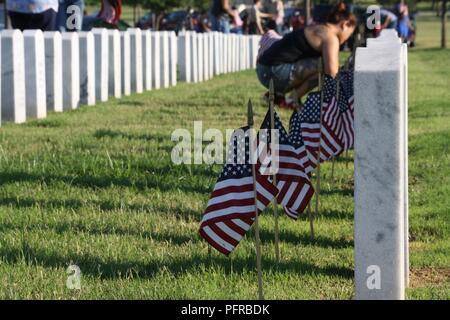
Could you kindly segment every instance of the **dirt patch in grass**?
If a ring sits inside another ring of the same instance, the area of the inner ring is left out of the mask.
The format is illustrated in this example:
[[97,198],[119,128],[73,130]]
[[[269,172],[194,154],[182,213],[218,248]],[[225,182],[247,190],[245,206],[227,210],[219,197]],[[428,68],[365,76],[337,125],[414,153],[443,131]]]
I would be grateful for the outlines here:
[[450,268],[433,268],[426,267],[422,268],[417,268],[411,269],[410,274],[410,286],[413,288],[445,286],[450,286]]

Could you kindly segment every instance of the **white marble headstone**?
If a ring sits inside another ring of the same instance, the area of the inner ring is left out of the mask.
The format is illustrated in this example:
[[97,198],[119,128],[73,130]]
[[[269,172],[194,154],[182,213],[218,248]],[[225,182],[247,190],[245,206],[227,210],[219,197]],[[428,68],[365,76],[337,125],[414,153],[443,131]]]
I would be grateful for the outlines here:
[[109,74],[108,79],[109,84],[108,87],[109,94],[119,99],[122,95],[121,88],[121,43],[120,32],[117,30],[108,30],[109,44],[109,60]]
[[161,55],[160,57],[161,49],[161,37],[159,32],[152,32],[152,57],[153,63],[152,62],[153,83],[153,87],[158,90],[161,86]]
[[130,34],[130,50],[131,60],[130,64],[131,68],[131,90],[138,93],[143,93],[143,85],[142,50],[142,34],[140,28],[130,28],[128,30]]
[[203,76],[204,80],[208,80],[209,78],[209,38],[207,33],[203,33]]
[[375,44],[369,43],[367,48],[358,48],[356,53],[355,68],[355,184],[355,283],[357,299],[404,299],[408,265],[407,214],[407,113],[407,47],[399,42],[397,38],[389,36],[377,40]]
[[214,75],[219,75],[220,73],[220,48],[219,41],[220,41],[218,32],[214,31],[213,34],[213,46],[214,56],[213,63]]
[[190,62],[191,70],[191,78],[194,83],[198,82],[199,81],[198,62],[198,46],[197,33],[195,32],[189,32],[191,39],[191,53],[190,58],[191,58]]
[[62,90],[62,40],[60,32],[44,32],[45,58],[47,101],[47,111],[61,112],[63,111]]
[[169,35],[167,31],[161,31],[160,33],[159,31],[161,42],[160,41],[161,48],[160,55],[162,68],[161,71],[161,82],[163,87],[165,88],[169,87],[170,83],[170,73],[169,58],[170,60],[169,53]]
[[96,99],[103,102],[108,100],[108,89],[109,83],[108,79],[109,75],[109,42],[108,33],[107,29],[101,28],[93,28],[92,33],[94,34],[95,46],[95,69],[96,93],[95,95]]
[[78,108],[80,100],[80,91],[79,58],[79,42],[78,33],[74,32],[62,32],[62,38],[63,66],[63,110],[69,110]]
[[44,38],[41,30],[24,30],[23,34],[24,38],[25,68],[25,79],[26,101],[26,114],[27,118],[45,118],[47,114],[46,97],[45,57]]
[[204,38],[202,33],[198,33],[197,36],[197,50],[198,48],[197,55],[197,61],[198,75],[198,79],[200,82],[204,81],[204,58],[203,60],[204,54],[204,45],[203,38]]
[[190,33],[185,32],[178,34],[178,58],[180,73],[180,80],[186,82],[191,82],[191,43],[190,39],[191,39]]
[[176,86],[177,82],[177,76],[178,54],[178,44],[177,37],[175,33],[176,32],[169,32],[169,53],[170,57],[169,61],[170,67],[170,85],[172,86]]
[[126,96],[130,95],[131,91],[131,72],[130,59],[131,61],[130,52],[130,36],[128,31],[120,31],[121,41],[121,88],[122,94]]
[[94,36],[92,32],[78,32],[79,42],[79,60],[80,72],[79,70],[80,78],[80,103],[88,105],[95,105],[96,101],[95,78],[95,47]]
[[209,78],[212,79],[214,75],[214,35],[212,32],[208,32],[207,35],[209,39],[209,47],[210,47],[208,60],[209,66]]
[[143,72],[144,90],[152,90],[152,36],[151,31],[147,30],[142,30],[142,45],[143,67]]
[[2,121],[12,121],[16,123],[22,123],[26,121],[25,96],[24,44],[23,34],[18,30],[3,30],[1,36],[1,107]]

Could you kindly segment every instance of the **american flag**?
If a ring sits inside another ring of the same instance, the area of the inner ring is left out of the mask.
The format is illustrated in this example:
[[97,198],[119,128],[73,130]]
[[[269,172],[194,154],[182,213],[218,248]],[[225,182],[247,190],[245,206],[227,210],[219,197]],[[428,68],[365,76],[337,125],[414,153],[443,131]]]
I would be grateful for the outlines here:
[[354,142],[354,108],[353,104],[354,100],[353,91],[353,71],[341,71],[338,76],[339,81],[341,90],[340,91],[338,103],[339,107],[342,117],[342,129],[340,137],[341,141],[342,141],[344,150],[347,150],[353,148]]
[[[212,246],[220,252],[228,256],[234,249],[254,222],[255,212],[255,207],[253,178],[252,167],[249,154],[250,146],[250,131],[248,126],[235,131],[230,142],[227,162],[224,167],[217,181],[203,216],[200,228],[200,235]],[[258,170],[258,165],[256,165],[257,208],[260,214],[276,195],[277,191],[276,187],[269,181],[269,176],[261,175]]]
[[336,97],[336,87],[337,81],[326,75],[323,89],[324,97],[322,109],[322,128],[320,125],[320,92],[314,92],[309,94],[301,112],[301,133],[310,159],[311,165],[306,167],[306,171],[309,175],[313,168],[317,166],[317,154],[320,140],[320,160],[325,161],[329,159],[333,156],[339,155],[343,150],[343,145],[339,137],[342,125],[342,120]]
[[[308,176],[305,171],[303,164],[307,155],[303,142],[296,139],[292,140],[286,131],[278,115],[274,111],[274,128],[278,133],[278,172],[276,173],[278,194],[277,198],[277,202],[283,206],[286,214],[293,219],[297,219],[299,214],[304,211],[314,192],[314,190]],[[266,136],[271,126],[270,110],[266,115],[261,127],[260,134],[259,150],[267,147],[270,151],[271,135]],[[294,124],[291,120],[291,129],[293,125],[298,126],[298,131],[300,131],[300,123],[296,121]],[[262,159],[261,163],[267,164],[266,159]],[[265,153],[261,152],[260,154],[267,154],[272,152]]]

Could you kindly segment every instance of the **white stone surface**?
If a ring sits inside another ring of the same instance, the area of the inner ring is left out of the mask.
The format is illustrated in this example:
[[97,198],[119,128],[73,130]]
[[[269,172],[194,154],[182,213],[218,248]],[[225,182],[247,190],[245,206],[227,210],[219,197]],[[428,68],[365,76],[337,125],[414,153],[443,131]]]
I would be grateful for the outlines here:
[[95,105],[96,101],[96,95],[95,68],[95,45],[94,36],[92,32],[78,32],[79,44],[79,53],[80,95],[80,103],[88,105]]
[[152,38],[151,31],[147,30],[142,30],[142,46],[143,68],[143,82],[144,90],[152,90]]
[[23,34],[18,30],[4,30],[1,34],[1,107],[2,121],[12,121],[16,123],[20,123],[25,122],[26,118],[25,99],[25,81],[24,58],[24,43]]
[[191,38],[190,33],[185,32],[178,34],[178,59],[180,74],[180,80],[186,82],[191,82]]
[[209,77],[210,79],[213,78],[214,74],[214,35],[212,32],[208,32],[207,35],[209,39],[209,45],[210,47],[208,60],[209,66]]
[[162,68],[161,69],[161,83],[164,88],[165,88],[169,87],[170,83],[170,75],[169,58],[170,60],[169,53],[169,35],[167,31],[161,31],[160,33],[159,31],[160,39],[160,50],[161,48],[160,55]]
[[[398,38],[384,37],[368,47],[357,49],[355,68],[355,283],[357,299],[404,299],[408,265],[407,258],[407,166],[407,69],[407,47],[398,42]],[[380,281],[377,287],[377,277]]]
[[128,31],[120,31],[121,41],[121,88],[122,94],[126,96],[130,95],[131,91],[131,73],[130,58],[131,60],[130,53],[130,36]]
[[109,82],[108,78],[109,76],[109,44],[108,33],[107,29],[103,28],[93,28],[92,33],[94,34],[95,46],[95,70],[96,92],[95,96],[97,100],[104,102],[108,100]]
[[204,32],[203,37],[203,79],[206,80],[204,81],[209,80],[209,38],[206,32],[205,34]]
[[130,34],[130,54],[131,58],[130,62],[131,70],[131,91],[138,93],[143,93],[143,70],[142,65],[143,67],[142,60],[142,34],[140,28],[129,28],[128,30]]
[[45,118],[47,114],[46,97],[45,57],[44,38],[41,30],[24,30],[23,34],[24,38],[25,68],[25,79],[26,101],[26,114],[27,118]]
[[228,73],[229,71],[229,59],[228,61],[229,55],[229,41],[228,43],[229,34],[224,34],[223,37],[222,41],[223,43],[223,71],[224,73]]
[[214,56],[213,63],[214,75],[219,75],[220,73],[220,54],[219,33],[215,31],[214,33],[213,31],[213,46]]
[[197,59],[198,77],[198,81],[202,82],[203,80],[204,82],[204,58],[203,60],[204,54],[204,44],[203,40],[204,38],[202,33],[198,33],[197,36],[197,50],[198,48],[197,55]]
[[63,110],[69,110],[78,108],[80,101],[80,87],[79,64],[79,42],[78,33],[74,32],[64,32],[62,35],[62,49],[64,62],[62,63],[63,69]]
[[226,53],[227,61],[227,73],[231,73],[232,71],[232,58],[233,54],[232,49],[232,37],[229,33],[227,36],[227,49]]
[[170,58],[169,59],[170,85],[172,86],[176,86],[177,82],[177,76],[178,54],[178,44],[177,37],[175,33],[176,32],[169,32],[169,54]]
[[191,78],[194,83],[198,82],[199,81],[198,60],[198,46],[197,33],[193,32],[189,32],[191,39],[191,53],[190,57],[191,57],[190,63],[191,67]]
[[47,101],[47,111],[61,112],[63,111],[62,84],[62,40],[60,32],[44,32],[45,57],[46,79]]
[[160,54],[161,48],[161,39],[159,32],[152,32],[152,57],[153,61],[152,65],[153,79],[153,87],[158,90],[161,86],[161,58]]
[[119,99],[122,95],[121,90],[121,43],[120,32],[117,30],[108,30],[108,35],[109,51],[108,49],[109,57],[109,63],[108,88],[109,94]]

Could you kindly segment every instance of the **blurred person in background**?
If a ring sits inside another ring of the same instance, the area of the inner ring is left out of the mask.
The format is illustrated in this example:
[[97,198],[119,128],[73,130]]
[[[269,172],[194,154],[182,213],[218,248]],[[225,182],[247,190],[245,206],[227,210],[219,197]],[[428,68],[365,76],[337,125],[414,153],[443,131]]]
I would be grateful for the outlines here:
[[210,12],[210,17],[212,29],[213,31],[217,31],[225,33],[230,33],[230,18],[233,18],[235,14],[232,10],[229,4],[229,0],[212,0],[212,6]]
[[112,25],[117,25],[120,19],[121,14],[122,10],[122,0],[103,0],[101,6],[101,8],[97,16],[98,18],[102,20],[106,23]]
[[59,8],[57,18],[58,29],[62,32],[67,31],[80,31],[82,27],[84,9],[85,7],[83,0],[59,0]]
[[29,29],[39,29],[43,31],[52,31],[56,30],[56,19],[59,5],[58,0],[6,0],[6,9],[11,20],[12,28],[22,30]]
[[284,19],[284,6],[282,1],[280,0],[272,0],[273,5],[274,3],[275,9],[275,13],[274,17],[273,17],[276,24],[276,29],[279,34],[282,34]]
[[250,9],[248,20],[248,33],[251,34],[260,34],[260,35],[264,34],[264,30],[262,26],[262,23],[261,18],[272,18],[273,16],[272,14],[264,13],[260,11],[261,9],[261,0],[254,0],[254,4],[253,5]]
[[409,37],[410,29],[414,29],[411,23],[409,16],[409,11],[408,7],[404,2],[404,0],[400,0],[400,1],[396,6],[396,10],[398,15],[398,19],[397,30],[399,37],[401,38],[403,42],[407,42]]
[[234,14],[231,25],[231,29],[230,32],[233,33],[239,34],[243,34],[243,27],[244,23],[240,16],[240,10],[234,6],[233,5],[232,10]]

